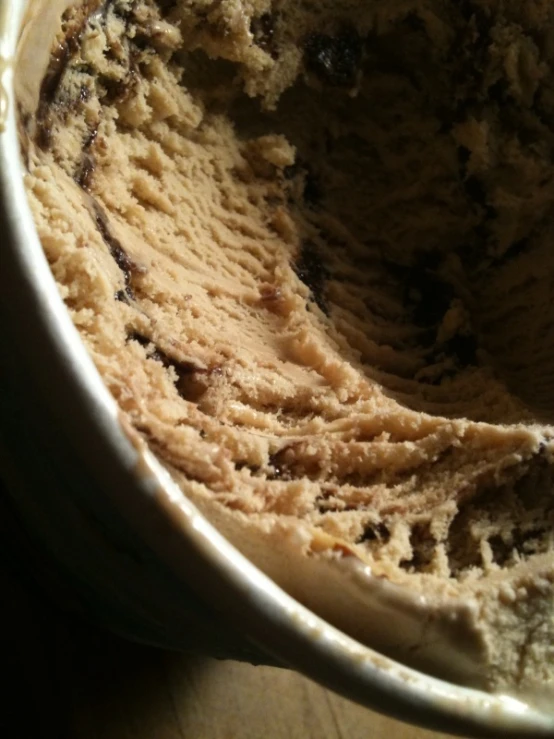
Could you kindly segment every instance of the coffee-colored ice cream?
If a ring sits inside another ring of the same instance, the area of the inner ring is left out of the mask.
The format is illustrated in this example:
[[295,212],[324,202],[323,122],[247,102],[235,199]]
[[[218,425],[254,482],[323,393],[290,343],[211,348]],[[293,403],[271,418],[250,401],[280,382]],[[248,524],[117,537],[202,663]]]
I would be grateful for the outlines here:
[[[298,0],[116,0],[69,6],[40,86],[20,75],[21,138],[29,199],[44,248],[65,303],[104,380],[126,416],[191,499],[235,545],[294,596],[364,642],[435,674],[492,690],[547,691],[554,681],[554,485],[553,481],[554,391],[554,5],[546,0],[330,0],[317,3]],[[23,45],[21,68],[33,50],[32,32]]]

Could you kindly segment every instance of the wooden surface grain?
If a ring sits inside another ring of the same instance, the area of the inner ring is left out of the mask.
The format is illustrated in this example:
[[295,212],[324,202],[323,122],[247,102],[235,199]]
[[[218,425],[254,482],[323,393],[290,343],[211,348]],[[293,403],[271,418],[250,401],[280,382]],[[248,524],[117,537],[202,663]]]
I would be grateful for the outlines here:
[[143,652],[127,648],[120,652],[120,660],[107,655],[102,669],[98,670],[97,656],[93,660],[96,670],[80,676],[82,688],[74,717],[74,736],[80,739],[145,739],[152,736],[161,739],[261,739],[267,737],[271,739],[436,739],[447,736],[413,728],[380,716],[337,696],[296,674],[278,668],[262,667],[203,659]]
[[2,595],[0,647],[2,651],[2,668],[8,684],[0,693],[0,735],[14,739],[21,737],[75,739],[445,739],[447,735],[420,730],[383,717],[335,695],[297,674],[285,670],[169,653],[128,643],[80,622],[59,611],[6,565],[0,568]]

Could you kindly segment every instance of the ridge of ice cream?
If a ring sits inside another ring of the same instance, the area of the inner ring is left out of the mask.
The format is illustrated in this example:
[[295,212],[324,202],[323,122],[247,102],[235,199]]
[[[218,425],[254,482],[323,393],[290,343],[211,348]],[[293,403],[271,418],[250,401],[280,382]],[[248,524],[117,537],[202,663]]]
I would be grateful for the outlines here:
[[322,2],[251,0],[188,1],[114,0],[68,7],[38,95],[21,85],[21,138],[29,198],[41,240],[64,300],[100,372],[125,415],[189,496],[233,543],[294,596],[361,640],[435,674],[493,690],[550,690],[554,676],[553,402],[554,378],[554,268],[550,242],[554,234],[554,7],[550,2],[401,0]]

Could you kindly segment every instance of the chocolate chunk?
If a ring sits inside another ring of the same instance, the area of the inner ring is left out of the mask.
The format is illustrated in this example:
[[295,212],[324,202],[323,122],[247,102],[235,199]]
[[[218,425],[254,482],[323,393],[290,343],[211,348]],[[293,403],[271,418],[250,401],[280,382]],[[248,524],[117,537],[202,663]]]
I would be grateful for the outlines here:
[[183,368],[183,363],[175,367],[178,377],[176,384],[177,390],[181,398],[189,402],[198,403],[209,387],[209,376],[213,373],[209,370],[202,369],[191,366],[187,368]]
[[306,203],[311,206],[317,206],[321,201],[323,197],[323,192],[319,178],[311,169],[308,164],[307,168],[303,196]]
[[281,288],[270,284],[266,284],[260,288],[260,299],[263,304],[273,304],[278,303],[283,299],[283,294]]
[[464,19],[464,20],[469,21],[474,14],[475,10],[472,0],[460,0],[459,5],[459,9],[460,13]]
[[488,540],[491,550],[493,561],[499,566],[505,566],[508,562],[521,560],[525,558],[526,554],[535,552],[541,548],[540,540],[545,538],[548,533],[550,528],[547,522],[538,522],[530,527],[516,527],[508,534],[501,535],[496,533]]
[[483,7],[478,0],[460,0],[458,7],[462,18],[467,22],[473,22],[479,31],[479,35],[482,36],[487,31],[489,23],[487,14]]
[[37,116],[36,143],[39,148],[46,150],[50,148],[52,140],[52,121],[50,108],[55,98],[61,83],[61,81],[71,57],[70,42],[66,41],[59,44],[55,51],[52,53],[49,66],[40,88]]
[[374,541],[378,541],[383,544],[387,543],[390,539],[390,532],[387,526],[382,522],[375,525],[367,525],[362,534],[356,541],[356,543],[361,543]]
[[135,341],[145,348],[151,345],[155,348],[149,353],[149,358],[160,363],[167,369],[172,368],[176,376],[175,386],[181,398],[190,402],[197,403],[209,387],[209,382],[211,378],[222,374],[222,368],[218,365],[211,368],[200,367],[192,362],[179,360],[171,356],[157,345],[149,338],[138,332],[133,332],[128,335],[128,340]]
[[261,469],[259,465],[252,465],[245,461],[236,461],[235,464],[235,468],[238,472],[244,469],[248,469],[253,476],[257,475]]
[[89,100],[91,92],[88,86],[84,85],[80,85],[79,98],[79,102],[81,103],[85,103]]
[[286,180],[291,180],[299,174],[301,168],[298,160],[294,164],[287,166],[283,169],[283,174]]
[[277,18],[277,14],[266,13],[258,17],[252,19],[251,27],[251,31],[254,37],[255,42],[262,50],[271,55],[274,60],[278,57],[278,51],[275,42],[275,27]]
[[356,84],[357,75],[361,65],[363,49],[362,41],[356,31],[345,31],[334,37],[321,34],[312,34],[305,40],[305,67],[323,82],[335,87],[352,87]]
[[412,549],[412,556],[410,560],[403,560],[399,563],[401,568],[408,571],[417,572],[425,571],[433,559],[435,552],[437,543],[430,530],[430,525],[427,523],[416,523],[411,531],[410,541]]
[[[90,98],[91,90],[88,85],[82,84],[79,89],[78,95],[70,100],[63,99],[60,90],[66,70],[78,53],[81,45],[82,36],[89,19],[97,10],[99,4],[98,0],[88,0],[76,8],[69,8],[63,15],[64,26],[67,30],[65,38],[58,43],[57,47],[51,56],[49,65],[41,84],[39,95],[39,104],[37,112],[36,142],[40,149],[47,150],[52,144],[52,106],[57,105],[64,108],[86,103]],[[81,72],[93,73],[90,68],[80,65]]]
[[302,197],[307,205],[314,207],[319,205],[323,197],[323,191],[319,175],[315,173],[310,163],[299,157],[293,165],[288,166],[283,169],[283,175],[285,179],[289,181],[302,176],[304,176]]
[[96,163],[94,155],[90,152],[96,140],[98,132],[98,126],[96,125],[91,131],[84,144],[83,149],[83,154],[78,172],[75,176],[75,180],[80,187],[86,191],[89,191]]
[[103,239],[109,250],[112,257],[123,274],[125,287],[125,294],[131,299],[135,298],[131,284],[132,280],[133,272],[137,271],[137,266],[133,260],[128,256],[120,241],[112,233],[107,217],[98,202],[93,199],[93,208],[96,225]]
[[87,192],[90,188],[92,177],[95,167],[95,160],[93,156],[87,152],[85,152],[82,158],[79,171],[75,179],[78,185]]
[[471,151],[467,147],[463,146],[459,146],[457,149],[458,161],[459,163],[461,176],[465,179],[467,171],[467,165],[471,157]]
[[481,206],[486,206],[487,202],[487,194],[484,186],[481,180],[476,175],[471,175],[464,180],[464,189],[471,200],[475,203]]
[[90,188],[93,173],[96,166],[96,161],[91,151],[98,135],[98,122],[91,130],[83,146],[83,156],[81,160],[81,165],[75,177],[75,182],[81,187],[88,192]]
[[426,26],[422,18],[414,11],[411,11],[406,17],[403,22],[405,26],[406,26],[412,30],[417,32],[421,31],[425,31]]
[[130,86],[126,80],[115,80],[104,76],[100,78],[100,82],[105,91],[105,92],[100,99],[102,103],[109,105],[123,101],[129,92]]
[[135,7],[137,4],[136,0],[129,3],[125,3],[117,2],[117,0],[105,0],[102,11],[104,19],[107,19],[109,10],[113,10],[113,15],[128,22],[130,21],[134,13]]
[[287,480],[291,479],[290,472],[285,462],[284,458],[286,453],[291,447],[287,446],[269,457],[269,466],[273,469],[273,473],[266,474],[268,479],[278,479]]
[[291,442],[269,456],[268,462],[269,466],[273,468],[273,474],[267,473],[267,479],[279,479],[287,481],[306,474],[306,469],[305,460],[298,456],[298,448],[300,444],[296,442]]
[[384,262],[392,278],[399,286],[403,293],[404,304],[416,326],[425,330],[420,338],[422,345],[434,345],[436,340],[436,328],[449,308],[455,295],[454,288],[437,273],[440,267],[440,258],[437,254],[430,252],[418,254],[416,263],[410,266],[393,263],[388,261]]
[[510,96],[509,84],[506,79],[500,79],[491,86],[489,88],[487,93],[490,100],[496,102],[500,105],[504,105]]
[[448,355],[454,356],[458,365],[463,368],[470,366],[474,366],[478,364],[477,355],[478,344],[475,336],[471,334],[457,334],[446,342],[444,349]]
[[35,140],[38,147],[43,150],[47,150],[50,148],[52,141],[52,124],[49,118],[41,119],[40,115],[37,115],[38,122]]
[[171,357],[163,350],[150,338],[138,332],[134,331],[129,334],[128,340],[135,341],[144,347],[153,346],[153,350],[149,355],[150,358],[161,363],[165,368],[173,367],[176,371],[178,375],[185,375],[200,370],[197,366],[189,362],[182,362]]
[[125,76],[121,79],[114,79],[105,75],[100,75],[99,82],[104,92],[100,96],[100,102],[106,105],[111,105],[120,103],[127,99],[136,88],[140,77],[140,71],[138,61],[138,55],[141,53],[135,49],[130,51],[129,58],[129,67]]
[[148,346],[152,343],[150,339],[139,332],[133,331],[128,335],[127,340],[130,341],[135,341],[144,347]]
[[510,245],[510,246],[501,257],[495,260],[495,265],[505,264],[523,254],[530,249],[531,241],[528,237],[517,241]]
[[432,272],[425,269],[414,268],[409,275],[406,290],[407,302],[412,312],[414,322],[420,327],[425,328],[438,325],[449,308],[455,294],[452,286],[445,282],[438,276]]
[[326,491],[315,498],[314,502],[314,506],[318,513],[323,514],[331,512],[335,512],[338,510],[336,504],[334,496],[329,492]]
[[449,380],[455,378],[458,372],[453,370],[445,370],[436,376],[421,378],[417,381],[421,384],[436,387],[442,385],[445,380]]
[[[455,377],[461,369],[479,365],[477,354],[479,348],[477,337],[470,333],[466,334],[458,333],[445,342],[437,346],[436,339],[431,343],[427,357],[428,365],[444,365],[443,370],[435,375],[420,378],[419,382],[429,385],[439,386],[446,379]],[[454,360],[457,369],[452,368],[452,362],[445,363],[446,359]]]
[[177,5],[177,0],[157,0],[157,4],[161,11],[163,15],[169,14]]
[[[51,55],[49,65],[42,81],[39,93],[39,104],[37,112],[37,127],[36,142],[38,146],[44,150],[49,148],[51,144],[51,133],[52,125],[50,109],[56,98],[65,72],[70,62],[79,51],[81,38],[89,15],[94,9],[90,3],[85,3],[76,12],[74,17],[68,23],[68,31],[64,39],[58,43],[57,47]],[[81,87],[80,95],[82,98],[83,92]]]
[[52,54],[49,66],[41,84],[39,96],[41,106],[44,105],[49,106],[54,101],[64,73],[72,56],[78,49],[78,39],[70,36],[60,43]]
[[328,315],[328,307],[324,295],[325,283],[329,276],[329,274],[322,261],[321,256],[317,247],[312,241],[307,240],[303,242],[301,250],[295,266],[295,271],[298,276],[310,290],[311,294],[311,298],[326,315]]
[[491,537],[488,542],[490,547],[493,561],[499,566],[504,566],[512,559],[514,552],[514,545],[507,542],[498,534]]

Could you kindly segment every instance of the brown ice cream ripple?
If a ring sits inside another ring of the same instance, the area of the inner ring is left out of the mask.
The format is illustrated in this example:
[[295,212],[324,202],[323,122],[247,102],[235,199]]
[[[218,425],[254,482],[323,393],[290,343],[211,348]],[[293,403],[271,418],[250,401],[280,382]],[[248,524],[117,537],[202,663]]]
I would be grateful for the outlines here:
[[[193,500],[243,550],[290,591],[355,635],[435,672],[488,687],[526,690],[537,680],[552,680],[552,585],[554,574],[551,401],[554,378],[551,233],[554,198],[551,65],[554,12],[548,2],[280,2],[114,2],[67,10],[35,116],[22,115],[29,198],[42,242],[64,300],[104,379],[127,417]],[[450,664],[439,649],[412,646],[371,621],[370,611],[344,584],[342,612],[330,604],[336,584],[325,568],[352,554],[395,584],[426,599],[425,618],[438,624],[459,620],[470,665]],[[477,604],[465,623],[465,604]]]

